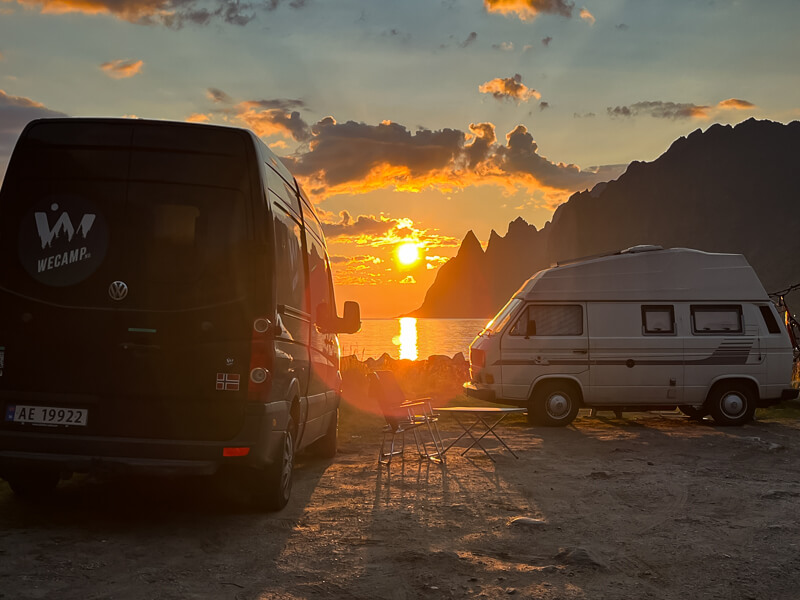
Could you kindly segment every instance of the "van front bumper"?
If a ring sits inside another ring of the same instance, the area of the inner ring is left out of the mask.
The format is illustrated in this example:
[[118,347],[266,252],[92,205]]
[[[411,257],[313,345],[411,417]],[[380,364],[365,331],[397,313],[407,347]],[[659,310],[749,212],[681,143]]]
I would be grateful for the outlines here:
[[465,382],[463,385],[464,392],[467,396],[488,402],[497,402],[495,391],[484,386],[473,382]]

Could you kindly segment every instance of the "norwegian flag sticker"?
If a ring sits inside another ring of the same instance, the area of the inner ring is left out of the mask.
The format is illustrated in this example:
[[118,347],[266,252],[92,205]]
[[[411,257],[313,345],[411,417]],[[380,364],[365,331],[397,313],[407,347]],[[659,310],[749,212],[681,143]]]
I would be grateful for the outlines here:
[[216,390],[221,391],[238,391],[240,388],[240,374],[217,373],[216,378]]

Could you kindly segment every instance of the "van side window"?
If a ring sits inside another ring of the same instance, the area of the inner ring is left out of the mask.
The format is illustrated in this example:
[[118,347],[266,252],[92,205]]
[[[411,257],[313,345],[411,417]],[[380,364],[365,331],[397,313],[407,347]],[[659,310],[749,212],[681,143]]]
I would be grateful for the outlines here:
[[309,281],[309,294],[312,319],[318,331],[325,332],[331,321],[333,302],[331,291],[331,276],[330,269],[323,244],[307,230],[306,237],[308,257]]
[[692,330],[694,334],[730,334],[743,332],[742,317],[742,309],[740,305],[720,306],[700,306],[694,305],[690,307],[692,326]]
[[642,319],[643,333],[647,335],[675,335],[675,327],[674,310],[673,306],[642,306]]
[[267,185],[270,191],[276,196],[298,217],[301,215],[300,203],[295,193],[269,164],[265,162],[265,170],[267,177]]
[[532,305],[527,307],[510,332],[510,335],[519,336],[579,336],[583,334],[583,322],[582,307],[578,305]]
[[277,289],[277,304],[288,306],[307,313],[307,305],[305,299],[305,283],[303,257],[301,242],[301,226],[280,204],[274,204],[275,258],[275,278]]
[[777,334],[781,332],[781,329],[774,315],[769,306],[759,306],[760,312],[769,333],[772,334]]

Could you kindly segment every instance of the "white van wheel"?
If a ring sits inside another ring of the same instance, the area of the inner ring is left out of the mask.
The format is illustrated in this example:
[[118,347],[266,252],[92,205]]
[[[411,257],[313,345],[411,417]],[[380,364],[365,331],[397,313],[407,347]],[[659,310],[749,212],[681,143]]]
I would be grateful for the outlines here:
[[533,399],[529,404],[528,413],[528,422],[534,424],[548,426],[565,426],[572,422],[577,414],[579,409],[578,392],[573,385],[568,382],[554,381],[541,384],[534,390]]
[[735,426],[742,425],[751,421],[755,412],[755,403],[750,391],[747,387],[740,384],[731,383],[721,385],[711,391],[708,404],[709,411],[713,417],[716,424],[727,426]]

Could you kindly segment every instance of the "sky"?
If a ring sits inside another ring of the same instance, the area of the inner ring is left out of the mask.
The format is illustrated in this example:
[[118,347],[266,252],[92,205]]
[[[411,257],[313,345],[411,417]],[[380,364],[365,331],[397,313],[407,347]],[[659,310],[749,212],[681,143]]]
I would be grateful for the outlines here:
[[31,119],[50,116],[106,116],[176,120],[246,127],[256,132],[285,162],[311,196],[325,224],[339,303],[358,300],[364,317],[392,317],[417,309],[440,268],[471,229],[485,245],[492,230],[505,236],[510,221],[520,217],[540,229],[571,194],[618,177],[632,160],[653,161],[677,138],[718,123],[737,123],[752,117],[787,123],[800,118],[800,35],[800,3],[796,0],[585,0],[299,0],[0,0],[0,178],[21,128]]

